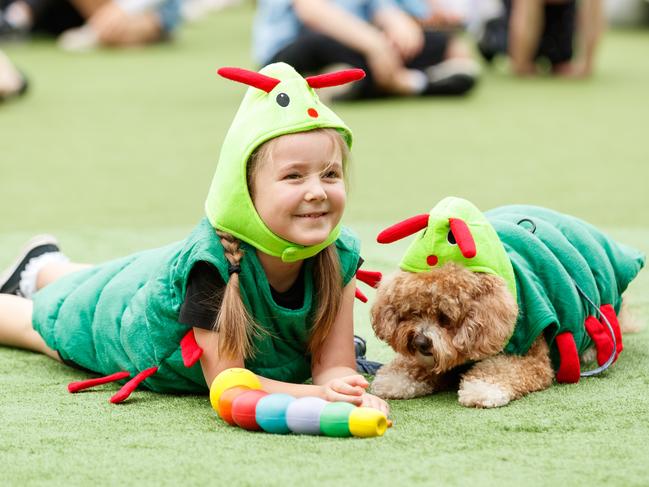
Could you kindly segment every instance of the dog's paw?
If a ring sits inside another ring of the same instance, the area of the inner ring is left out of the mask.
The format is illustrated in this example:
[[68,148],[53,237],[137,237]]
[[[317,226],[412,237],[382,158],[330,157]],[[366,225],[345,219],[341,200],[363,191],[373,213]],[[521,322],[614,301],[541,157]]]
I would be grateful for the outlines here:
[[372,383],[370,388],[370,392],[384,399],[407,399],[427,395],[433,393],[433,387],[425,382],[419,382],[406,375],[382,375],[378,374]]
[[468,381],[463,381],[458,392],[459,400],[460,404],[467,407],[490,408],[503,406],[508,404],[511,399],[509,393],[498,385],[489,383],[481,380],[472,380]]

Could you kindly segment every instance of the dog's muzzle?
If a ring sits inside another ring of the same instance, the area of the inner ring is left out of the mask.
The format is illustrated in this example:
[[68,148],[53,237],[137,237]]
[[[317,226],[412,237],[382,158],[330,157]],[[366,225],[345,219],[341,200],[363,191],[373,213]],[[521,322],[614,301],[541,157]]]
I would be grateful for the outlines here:
[[411,350],[418,352],[423,355],[428,356],[432,356],[432,353],[430,351],[432,343],[431,339],[423,335],[419,334],[414,336],[410,345]]

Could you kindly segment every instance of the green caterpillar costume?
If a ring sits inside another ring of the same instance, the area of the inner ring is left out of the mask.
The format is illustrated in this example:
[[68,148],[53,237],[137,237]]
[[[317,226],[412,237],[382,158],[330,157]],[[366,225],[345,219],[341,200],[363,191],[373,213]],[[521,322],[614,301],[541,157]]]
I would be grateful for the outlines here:
[[379,243],[388,243],[425,229],[409,247],[400,264],[402,271],[425,272],[449,262],[455,262],[475,272],[490,273],[502,277],[518,303],[520,311],[514,331],[504,348],[505,353],[525,355],[537,337],[543,333],[550,347],[558,382],[578,382],[580,375],[579,355],[594,344],[597,351],[597,363],[603,367],[611,358],[616,359],[622,349],[622,339],[617,317],[622,301],[622,294],[644,265],[645,257],[639,251],[614,241],[591,225],[576,218],[543,208],[521,205],[506,206],[483,213],[471,203],[460,198],[450,197],[443,200],[427,214],[410,218],[383,231],[378,238]]
[[66,276],[34,295],[33,325],[51,349],[57,350],[63,359],[97,373],[110,375],[97,379],[70,384],[69,390],[73,392],[107,382],[131,378],[110,401],[116,403],[125,400],[140,383],[157,392],[205,392],[207,387],[199,362],[202,351],[196,343],[192,329],[178,322],[180,307],[184,300],[188,276],[195,263],[206,260],[216,267],[225,283],[229,277],[229,265],[215,228],[231,233],[240,239],[246,256],[241,262],[240,277],[242,298],[250,313],[268,333],[254,339],[255,356],[246,359],[246,367],[257,373],[276,380],[302,382],[310,376],[310,363],[306,353],[310,329],[316,306],[310,260],[305,262],[305,300],[301,310],[287,310],[275,304],[255,249],[288,261],[308,259],[330,244],[335,244],[340,259],[343,285],[347,284],[356,272],[359,260],[359,242],[350,232],[337,226],[322,244],[306,247],[283,240],[271,232],[257,214],[247,188],[246,165],[250,154],[262,143],[277,136],[320,128],[336,128],[351,148],[352,138],[349,128],[328,108],[319,101],[314,88],[338,85],[359,79],[365,74],[360,70],[349,70],[304,79],[288,65],[280,63],[264,67],[260,73],[234,68],[223,68],[218,72],[224,77],[250,85],[224,142],[215,176],[206,203],[207,216],[186,240],[158,249],[146,251]]

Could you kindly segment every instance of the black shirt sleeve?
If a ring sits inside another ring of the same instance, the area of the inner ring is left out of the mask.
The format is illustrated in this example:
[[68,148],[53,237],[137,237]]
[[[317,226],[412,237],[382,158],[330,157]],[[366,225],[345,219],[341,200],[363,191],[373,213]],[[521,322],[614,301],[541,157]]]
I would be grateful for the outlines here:
[[185,299],[181,307],[178,321],[182,324],[203,329],[212,330],[221,304],[225,284],[218,271],[212,264],[204,261],[199,261],[194,266],[190,272],[187,283]]

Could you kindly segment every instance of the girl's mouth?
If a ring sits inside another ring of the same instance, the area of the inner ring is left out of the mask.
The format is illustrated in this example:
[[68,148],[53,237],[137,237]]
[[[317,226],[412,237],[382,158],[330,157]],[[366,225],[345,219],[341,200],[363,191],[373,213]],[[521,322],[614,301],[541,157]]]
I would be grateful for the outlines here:
[[328,214],[326,213],[328,212],[313,212],[315,213],[311,213],[296,215],[299,218],[304,218],[315,219],[320,218]]

